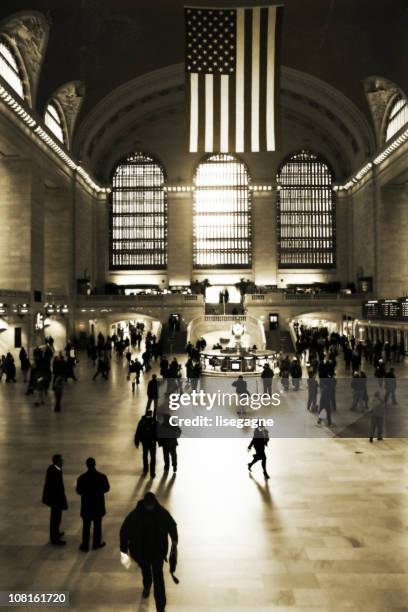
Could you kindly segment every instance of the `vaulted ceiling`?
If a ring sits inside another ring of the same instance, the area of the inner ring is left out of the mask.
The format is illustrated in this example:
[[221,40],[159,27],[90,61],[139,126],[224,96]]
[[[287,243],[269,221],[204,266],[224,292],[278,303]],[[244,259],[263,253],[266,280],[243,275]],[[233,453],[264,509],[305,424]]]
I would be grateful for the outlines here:
[[[71,82],[83,101],[73,137],[73,152],[102,180],[107,181],[115,161],[130,151],[155,145],[157,152],[165,158],[169,144],[183,151],[181,139],[184,102],[183,73],[184,37],[183,0],[0,0],[0,21],[20,11],[39,11],[49,22],[49,40],[41,68],[35,102],[36,109],[41,115],[50,96]],[[379,126],[374,124],[369,108],[382,92],[377,91],[382,82],[390,82],[393,88],[408,94],[408,72],[405,67],[408,54],[408,5],[406,0],[282,0],[284,7],[281,56],[281,115],[286,144],[275,158],[275,165],[290,146],[312,146],[330,160],[338,180],[348,176],[365,162],[375,151],[375,132],[379,138]],[[214,6],[249,6],[263,4],[258,0],[213,0],[207,4]],[[188,160],[177,159],[175,174],[181,166],[189,176]],[[175,159],[171,154],[167,162],[170,167]],[[265,160],[269,174],[271,160]]]
[[[52,19],[49,43],[39,85],[38,108],[41,111],[50,95],[61,85],[69,81],[82,79],[86,86],[86,95],[82,111],[82,118],[103,98],[118,86],[148,72],[183,61],[184,40],[183,27],[183,0],[2,0],[0,4],[0,18],[4,18],[16,11],[34,9],[42,12]],[[337,88],[355,104],[369,119],[369,112],[364,92],[363,82],[368,76],[379,75],[394,81],[408,93],[408,72],[405,67],[408,54],[408,5],[406,0],[284,0],[285,9],[282,42],[282,64],[317,77]],[[209,4],[215,6],[260,4],[259,0],[213,0]]]

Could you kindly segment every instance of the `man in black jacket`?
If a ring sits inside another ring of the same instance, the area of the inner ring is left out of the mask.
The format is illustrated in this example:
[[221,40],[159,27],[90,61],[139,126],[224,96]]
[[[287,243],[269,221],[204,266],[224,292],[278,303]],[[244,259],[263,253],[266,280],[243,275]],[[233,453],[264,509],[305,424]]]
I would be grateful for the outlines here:
[[181,436],[181,428],[175,425],[170,425],[170,415],[164,415],[163,420],[158,426],[158,445],[162,447],[164,463],[164,471],[168,473],[170,465],[170,457],[171,459],[172,467],[175,474],[177,471],[177,449],[178,443],[177,439]]
[[149,463],[148,458],[150,453],[150,472],[151,478],[155,478],[156,453],[157,429],[157,421],[150,409],[142,416],[137,426],[134,438],[134,442],[137,449],[142,442],[143,454],[143,473],[147,474],[149,467]]
[[43,492],[42,502],[51,508],[50,519],[50,540],[53,545],[66,545],[65,541],[60,538],[64,535],[60,530],[60,526],[62,515],[62,511],[68,509],[67,501],[64,488],[62,469],[63,463],[63,457],[59,454],[52,456],[52,463],[47,470]]
[[263,367],[263,372],[262,370],[261,376],[263,384],[263,390],[264,394],[268,394],[270,397],[272,394],[272,381],[274,374],[269,364],[267,362]]
[[248,447],[249,452],[253,446],[255,451],[252,461],[248,465],[248,469],[251,473],[251,468],[257,461],[261,461],[264,475],[265,479],[269,479],[269,476],[266,470],[266,457],[265,450],[267,445],[269,441],[269,435],[268,431],[265,427],[257,425],[259,426],[254,430],[254,435],[252,440]]
[[158,400],[159,394],[159,384],[157,380],[157,375],[153,374],[151,379],[148,384],[147,389],[147,394],[148,398],[146,408],[146,413],[150,408],[153,401],[154,412],[153,413],[155,417],[157,413]]
[[142,500],[138,502],[135,508],[126,518],[122,525],[120,532],[120,539],[121,561],[125,567],[129,567],[129,554],[140,567],[142,571],[143,581],[143,597],[148,598],[153,583],[156,608],[157,612],[164,612],[166,604],[166,598],[163,574],[163,564],[167,557],[168,551],[168,539],[169,535],[172,542],[172,555],[176,551],[178,540],[177,525],[167,510],[159,504],[154,494],[148,491]]
[[104,496],[110,489],[109,481],[105,474],[100,473],[96,469],[96,460],[91,457],[86,460],[87,471],[78,478],[76,487],[76,491],[81,497],[81,515],[83,522],[82,543],[79,547],[83,552],[88,552],[89,548],[89,544],[91,523],[93,522],[93,550],[103,547],[107,544],[102,541],[102,518],[106,513]]

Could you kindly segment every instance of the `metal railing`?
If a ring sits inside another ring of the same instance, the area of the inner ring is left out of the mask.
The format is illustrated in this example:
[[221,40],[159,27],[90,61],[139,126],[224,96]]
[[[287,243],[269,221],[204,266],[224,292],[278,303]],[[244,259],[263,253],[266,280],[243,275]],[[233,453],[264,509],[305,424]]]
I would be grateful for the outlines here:
[[246,315],[220,315],[214,314],[216,315],[205,315],[204,318],[205,321],[214,322],[232,322],[236,321],[245,322],[247,318]]
[[108,295],[102,294],[78,295],[77,299],[79,303],[85,304],[96,303],[109,303],[113,305],[116,303],[125,303],[129,305],[134,305],[150,303],[154,305],[180,305],[193,303],[199,305],[204,304],[204,299],[202,295],[194,294],[189,295],[169,293],[167,294],[123,295]]
[[290,292],[280,291],[272,292],[264,294],[249,294],[245,296],[247,301],[256,302],[258,301],[265,302],[294,301],[332,301],[351,300],[355,302],[362,301],[368,297],[367,293],[363,294],[331,293],[288,293]]

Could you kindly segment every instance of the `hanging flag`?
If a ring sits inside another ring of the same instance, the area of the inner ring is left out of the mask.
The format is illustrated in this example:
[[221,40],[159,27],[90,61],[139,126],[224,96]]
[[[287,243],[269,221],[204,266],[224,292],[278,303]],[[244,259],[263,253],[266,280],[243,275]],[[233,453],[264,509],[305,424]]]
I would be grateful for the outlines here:
[[282,6],[275,5],[249,8],[207,8],[185,7],[186,56],[185,60],[187,100],[189,119],[189,152],[251,152],[274,151],[277,147],[279,68],[278,57]]

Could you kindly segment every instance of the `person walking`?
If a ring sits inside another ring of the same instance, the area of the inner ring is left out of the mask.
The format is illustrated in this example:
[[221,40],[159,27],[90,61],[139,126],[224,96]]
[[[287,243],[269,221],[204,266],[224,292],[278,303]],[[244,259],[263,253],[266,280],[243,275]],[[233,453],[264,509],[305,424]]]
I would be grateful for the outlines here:
[[377,433],[377,440],[382,441],[385,412],[386,405],[379,391],[376,391],[374,395],[374,404],[372,410],[370,428],[370,436],[369,440],[372,444],[375,434]]
[[63,458],[59,453],[52,456],[52,463],[47,470],[43,492],[42,501],[45,505],[49,506],[51,510],[50,515],[50,540],[53,545],[66,545],[65,541],[61,539],[64,533],[60,531],[60,527],[63,511],[68,509],[68,506],[64,488],[62,468],[63,464]]
[[320,378],[320,396],[319,409],[318,420],[317,422],[319,426],[323,420],[327,420],[327,425],[330,427],[332,424],[331,415],[332,417],[332,397],[331,392],[330,383],[328,383],[329,378]]
[[86,461],[87,471],[80,476],[77,481],[76,490],[77,494],[81,496],[81,515],[83,523],[82,538],[82,542],[79,548],[84,552],[88,552],[89,548],[91,522],[93,522],[93,550],[98,549],[103,547],[107,544],[102,540],[102,520],[106,513],[105,502],[105,495],[110,489],[110,485],[106,475],[96,470],[96,462],[94,458],[90,457]]
[[385,365],[382,359],[379,359],[378,364],[375,369],[375,376],[378,380],[379,387],[382,388],[384,383],[384,379],[386,371],[385,369]]
[[31,366],[29,358],[27,353],[23,346],[20,350],[19,355],[20,362],[21,366],[21,370],[23,375],[23,382],[27,383],[27,376]]
[[177,453],[178,439],[181,434],[181,428],[178,426],[170,424],[170,415],[164,415],[163,422],[158,425],[158,445],[162,448],[164,463],[164,471],[168,473],[170,466],[170,458],[174,474],[177,472]]
[[299,391],[301,378],[302,376],[302,370],[298,360],[296,357],[294,357],[291,364],[290,369],[290,374],[292,378],[292,382],[293,388],[295,391]]
[[163,565],[168,556],[169,537],[171,541],[170,567],[173,559],[177,558],[178,531],[176,522],[167,510],[159,504],[155,495],[151,492],[147,492],[125,519],[120,530],[120,543],[121,563],[128,569],[131,564],[130,557],[138,564],[142,571],[143,587],[143,598],[148,598],[153,584],[156,612],[165,612],[166,602],[166,596],[163,572]]
[[245,402],[243,400],[244,397],[249,398],[249,394],[248,389],[247,382],[242,375],[239,375],[237,379],[231,385],[235,388],[239,407],[240,408],[236,413],[242,416],[246,414],[245,406]]
[[61,402],[63,394],[65,382],[65,378],[61,375],[59,375],[55,378],[54,382],[53,387],[55,398],[55,402],[54,411],[56,412],[60,412],[61,410]]
[[139,449],[139,444],[142,443],[143,457],[143,473],[146,474],[149,470],[149,454],[150,456],[150,472],[151,478],[155,478],[156,452],[157,430],[157,423],[156,419],[153,415],[152,411],[148,409],[145,415],[142,416],[138,423],[134,438],[135,447]]
[[258,425],[254,431],[253,439],[252,440],[248,447],[249,452],[253,447],[255,450],[255,454],[253,455],[253,459],[248,465],[248,470],[251,472],[252,467],[256,462],[261,461],[265,480],[270,478],[267,472],[266,465],[266,456],[265,451],[267,446],[269,442],[269,432],[265,427]]
[[148,384],[147,389],[147,396],[148,396],[146,408],[146,413],[151,407],[152,402],[153,404],[153,413],[154,417],[156,417],[158,405],[159,391],[159,385],[156,374],[153,374],[151,379]]
[[263,384],[263,392],[268,395],[272,397],[272,383],[274,374],[269,364],[267,362],[263,367],[263,372],[262,370],[261,376]]
[[307,406],[307,410],[314,412],[316,412],[317,408],[317,404],[318,384],[313,369],[311,369],[308,373],[307,385],[308,391]]
[[397,405],[396,394],[397,382],[395,373],[394,368],[389,368],[391,369],[385,373],[384,380],[385,396],[384,401],[386,405],[391,396],[392,405]]
[[106,361],[104,354],[100,354],[97,361],[97,368],[92,380],[95,380],[98,376],[100,373],[104,379],[107,380],[108,378],[107,372]]
[[4,364],[4,368],[6,376],[6,383],[10,383],[11,382],[15,383],[16,381],[16,368],[14,358],[10,352],[8,352],[6,356]]

